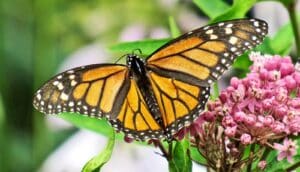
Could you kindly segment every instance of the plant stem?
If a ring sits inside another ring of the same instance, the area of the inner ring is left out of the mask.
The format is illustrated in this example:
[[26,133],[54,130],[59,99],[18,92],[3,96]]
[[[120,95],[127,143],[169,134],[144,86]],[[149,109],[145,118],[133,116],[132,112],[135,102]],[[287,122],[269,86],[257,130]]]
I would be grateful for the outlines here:
[[300,59],[296,59],[299,57],[300,57],[300,36],[299,32],[298,23],[296,15],[296,2],[298,1],[291,1],[290,3],[286,4],[283,5],[287,8],[289,15],[292,27],[294,34],[295,41],[296,45],[296,55],[297,57],[293,60],[299,60],[300,62]]
[[251,172],[253,158],[252,157],[254,153],[255,145],[256,144],[251,144],[250,149],[249,160],[250,158],[249,163],[247,166],[247,172]]
[[163,154],[163,155],[169,162],[169,154],[166,150],[162,143],[161,142],[160,140],[158,143],[159,150],[160,149]]
[[289,171],[287,172],[297,169],[299,167],[300,167],[300,161],[296,163],[286,169],[285,171]]

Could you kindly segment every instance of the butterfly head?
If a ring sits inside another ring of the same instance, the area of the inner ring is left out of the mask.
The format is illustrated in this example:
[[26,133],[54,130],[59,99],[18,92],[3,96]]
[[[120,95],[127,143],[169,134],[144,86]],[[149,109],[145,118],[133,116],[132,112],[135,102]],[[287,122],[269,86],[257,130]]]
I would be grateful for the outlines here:
[[130,68],[134,75],[139,76],[141,76],[146,73],[144,66],[144,62],[143,61],[138,55],[134,54],[128,54],[127,57],[127,66]]

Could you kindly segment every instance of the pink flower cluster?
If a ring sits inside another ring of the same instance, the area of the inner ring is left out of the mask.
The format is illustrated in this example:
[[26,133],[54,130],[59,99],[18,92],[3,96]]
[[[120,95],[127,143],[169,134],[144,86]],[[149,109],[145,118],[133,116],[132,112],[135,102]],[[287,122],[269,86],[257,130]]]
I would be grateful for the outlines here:
[[290,58],[286,57],[262,55],[258,53],[251,53],[250,58],[253,62],[250,73],[244,79],[239,79],[235,77],[231,79],[230,84],[226,89],[221,92],[219,99],[208,103],[208,110],[202,114],[202,118],[209,122],[219,120],[224,129],[225,135],[230,139],[238,140],[245,145],[253,143],[258,143],[262,145],[267,145],[272,147],[272,143],[287,136],[299,134],[300,130],[300,72],[297,71]]

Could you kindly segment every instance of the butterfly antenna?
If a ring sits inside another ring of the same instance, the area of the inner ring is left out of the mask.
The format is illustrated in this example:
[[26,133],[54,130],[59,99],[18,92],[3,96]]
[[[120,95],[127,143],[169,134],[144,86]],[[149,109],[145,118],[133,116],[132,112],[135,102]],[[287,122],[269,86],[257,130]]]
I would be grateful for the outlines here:
[[115,64],[119,62],[120,60],[126,56],[128,55],[126,54],[123,55],[116,60],[115,63]]

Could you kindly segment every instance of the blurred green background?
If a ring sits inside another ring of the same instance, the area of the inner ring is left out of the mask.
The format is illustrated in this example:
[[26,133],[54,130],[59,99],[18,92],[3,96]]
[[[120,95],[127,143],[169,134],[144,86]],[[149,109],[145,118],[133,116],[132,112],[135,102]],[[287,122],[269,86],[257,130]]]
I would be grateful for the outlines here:
[[[45,81],[58,72],[60,66],[68,56],[84,46],[96,43],[102,43],[106,48],[120,41],[122,33],[126,27],[137,23],[143,26],[142,38],[148,38],[152,35],[151,29],[160,28],[163,36],[168,36],[168,17],[173,16],[178,23],[183,32],[189,30],[193,27],[206,24],[205,12],[201,12],[193,2],[188,0],[155,0],[151,1],[127,0],[120,1],[114,0],[91,0],[87,1],[79,0],[9,0],[0,2],[0,151],[0,171],[37,171],[47,156],[75,131],[74,129],[55,131],[49,129],[45,122],[45,117],[33,109],[32,98],[35,91]],[[110,54],[117,58],[121,54]],[[103,57],[99,57],[99,63]],[[112,58],[112,62],[116,59]]]

